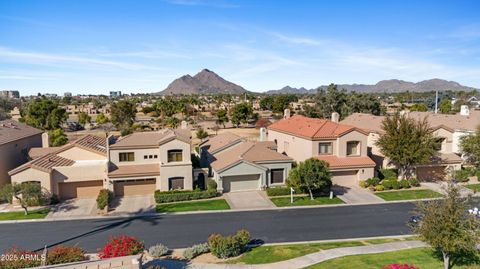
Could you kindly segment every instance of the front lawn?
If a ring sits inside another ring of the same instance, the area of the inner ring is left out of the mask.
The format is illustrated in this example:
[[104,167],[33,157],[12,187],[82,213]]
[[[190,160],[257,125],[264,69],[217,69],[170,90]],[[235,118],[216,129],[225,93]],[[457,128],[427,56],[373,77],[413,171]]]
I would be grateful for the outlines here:
[[431,198],[438,198],[443,197],[440,193],[434,192],[436,191],[421,189],[423,190],[406,190],[392,191],[376,192],[375,195],[387,201],[408,200],[420,199]]
[[480,183],[476,183],[478,184],[471,184],[465,185],[465,187],[477,192],[480,192]]
[[[338,258],[320,263],[306,268],[311,269],[328,269],[332,268],[339,269],[362,268],[381,268],[386,265],[396,263],[404,264],[405,263],[412,264],[421,269],[434,269],[443,268],[443,261],[434,257],[433,252],[428,248],[417,248],[413,249],[403,250],[398,251],[375,254],[349,256]],[[479,268],[479,264],[473,265],[454,266],[455,269],[470,269]]]
[[265,246],[256,247],[245,253],[237,259],[228,262],[230,263],[253,264],[261,264],[277,262],[291,259],[323,250],[343,247],[366,246],[364,245],[379,244],[399,241],[402,240],[408,240],[408,238],[402,239],[393,238],[391,239],[378,239],[359,241],[332,242],[324,243],[295,244],[287,245]]
[[42,210],[38,210],[30,211],[27,216],[26,214],[25,216],[24,211],[14,212],[8,212],[0,213],[0,220],[16,220],[37,219],[42,219],[46,217],[50,210],[51,209],[40,209]]
[[278,207],[297,206],[316,205],[337,204],[341,204],[344,202],[335,196],[332,200],[328,197],[317,197],[316,196],[314,200],[311,200],[309,196],[304,196],[298,197],[298,196],[293,198],[294,204],[290,203],[290,197],[286,197],[270,198],[271,201]]
[[215,199],[217,200],[197,201],[183,202],[164,204],[157,204],[156,209],[157,212],[178,212],[193,211],[216,210],[226,210],[230,209],[228,203],[223,199]]

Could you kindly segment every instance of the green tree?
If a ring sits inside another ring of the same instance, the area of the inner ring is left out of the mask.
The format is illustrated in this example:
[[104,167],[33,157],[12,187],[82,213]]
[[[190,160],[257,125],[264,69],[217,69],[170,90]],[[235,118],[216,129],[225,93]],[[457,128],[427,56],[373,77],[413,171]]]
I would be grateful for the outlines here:
[[58,103],[48,99],[44,98],[37,98],[28,104],[23,116],[24,122],[29,125],[38,128],[45,130],[52,130],[60,128],[63,123],[68,119],[68,115],[65,109],[59,107]]
[[445,99],[440,103],[439,110],[442,114],[449,114],[452,110],[452,105],[450,101],[451,100]]
[[259,105],[262,110],[272,110],[273,103],[274,101],[274,97],[270,95],[266,95],[268,96],[263,97],[260,101]]
[[223,109],[219,109],[216,114],[217,118],[216,123],[223,126],[224,129],[225,127],[225,122],[226,124],[229,120],[227,113],[227,111]]
[[318,109],[318,114],[323,118],[330,118],[332,113],[336,112],[340,114],[340,118],[342,119],[348,115],[349,111],[347,103],[347,94],[346,90],[338,90],[336,84],[330,84],[326,90],[319,89],[315,98],[316,106],[317,111]]
[[56,147],[65,145],[68,141],[68,139],[66,135],[63,130],[59,128],[60,129],[57,129],[49,131],[49,137],[51,146]]
[[96,123],[99,124],[103,124],[109,122],[109,120],[104,113],[101,113],[97,115],[96,119]]
[[480,168],[480,126],[478,126],[476,130],[475,134],[463,136],[460,141],[460,145],[461,151],[467,158],[467,161],[472,164],[473,164],[478,168]]
[[88,123],[91,123],[91,115],[90,117],[87,113],[83,112],[80,112],[78,115],[78,120],[81,125],[84,126]]
[[209,136],[208,132],[203,129],[204,128],[199,128],[196,132],[196,137],[202,141]]
[[382,123],[382,129],[385,133],[377,140],[376,144],[380,149],[381,153],[386,157],[398,168],[400,178],[409,178],[413,175],[414,165],[427,163],[439,153],[434,149],[438,147],[438,138],[434,136],[433,131],[430,127],[426,118],[420,121],[417,121],[404,115],[397,113],[395,115],[386,117]]
[[180,120],[178,118],[174,117],[169,117],[166,121],[166,126],[170,128],[177,128],[180,123]]
[[476,259],[478,254],[477,246],[480,242],[480,226],[479,219],[467,212],[469,202],[469,198],[462,198],[457,187],[450,182],[445,199],[422,202],[417,204],[416,214],[420,216],[421,220],[419,224],[412,226],[412,229],[415,234],[419,234],[421,239],[431,246],[443,259],[445,269],[451,269],[455,264],[464,263]]
[[415,111],[424,112],[428,111],[428,108],[426,104],[422,103],[416,103],[412,105],[409,109],[411,111]]
[[252,105],[248,103],[243,102],[234,106],[230,112],[231,120],[232,124],[233,124],[238,127],[239,123],[247,123],[249,119],[253,116],[253,109]]
[[283,113],[285,109],[287,109],[290,105],[290,103],[295,102],[299,101],[298,100],[297,96],[292,94],[279,94],[281,95],[276,95],[272,104],[272,112],[277,113]]
[[10,118],[9,112],[15,107],[19,107],[20,106],[20,102],[17,100],[4,98],[0,98],[0,120],[4,120]]
[[136,116],[136,107],[135,103],[125,100],[121,100],[112,104],[111,111],[111,120],[115,127],[121,131],[123,136],[124,135],[132,132],[131,128],[135,120]]
[[166,99],[161,99],[156,102],[154,106],[155,108],[158,112],[161,118],[170,117],[177,113],[178,107],[178,106],[174,100],[170,98]]
[[319,190],[325,191],[329,191],[332,184],[330,171],[326,162],[314,158],[310,158],[304,162],[300,162],[295,168],[291,169],[289,173],[289,177],[287,181],[288,186],[294,187],[298,187],[309,192],[310,197],[313,201],[313,192]]
[[40,184],[32,182],[25,182],[23,183],[16,183],[4,185],[0,193],[4,197],[0,197],[3,200],[11,201],[13,197],[18,200],[19,204],[24,210],[25,215],[28,215],[28,207],[40,205],[44,202],[45,194],[42,189]]

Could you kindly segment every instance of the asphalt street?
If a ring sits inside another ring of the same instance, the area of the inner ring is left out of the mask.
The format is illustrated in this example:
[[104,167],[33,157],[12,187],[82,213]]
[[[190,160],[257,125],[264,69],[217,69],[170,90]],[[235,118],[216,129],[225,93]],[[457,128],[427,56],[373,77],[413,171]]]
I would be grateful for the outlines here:
[[108,218],[84,220],[50,221],[19,223],[6,223],[0,224],[0,252],[14,246],[24,249],[34,250],[49,246],[61,244],[70,245],[78,245],[90,252],[94,252],[104,244],[111,235],[128,235],[135,236],[144,241],[147,247],[157,243],[162,243],[171,248],[189,247],[193,244],[205,242],[208,236],[213,233],[230,234],[245,227],[251,233],[254,238],[269,243],[304,241],[398,235],[409,234],[409,229],[406,224],[414,207],[413,203],[390,203],[385,204],[332,207],[316,208],[217,213],[208,213],[181,215],[160,215],[152,217],[116,218]]

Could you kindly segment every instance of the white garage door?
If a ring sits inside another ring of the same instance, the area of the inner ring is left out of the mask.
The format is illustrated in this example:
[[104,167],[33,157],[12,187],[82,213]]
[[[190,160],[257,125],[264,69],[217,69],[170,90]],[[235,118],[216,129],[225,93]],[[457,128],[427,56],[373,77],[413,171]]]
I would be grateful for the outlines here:
[[223,178],[223,191],[225,192],[238,191],[257,190],[259,187],[259,181],[260,175],[256,174],[257,175],[252,175],[232,176],[228,176]]
[[357,186],[358,184],[358,178],[357,173],[358,175],[358,170],[353,170],[355,171],[336,171],[332,172],[332,182],[334,185],[347,186]]

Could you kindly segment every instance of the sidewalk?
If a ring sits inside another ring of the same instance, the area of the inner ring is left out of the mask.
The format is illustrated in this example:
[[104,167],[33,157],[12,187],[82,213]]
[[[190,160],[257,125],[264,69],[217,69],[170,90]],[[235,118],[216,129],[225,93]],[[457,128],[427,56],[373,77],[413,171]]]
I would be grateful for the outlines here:
[[284,261],[274,263],[266,264],[247,265],[241,264],[213,264],[191,263],[186,263],[185,261],[161,260],[155,263],[159,265],[164,266],[170,269],[184,268],[195,269],[275,269],[298,269],[303,268],[329,260],[345,256],[367,254],[372,254],[416,248],[428,246],[426,244],[420,241],[403,241],[401,242],[397,242],[364,246],[339,248],[321,251],[296,258]]

